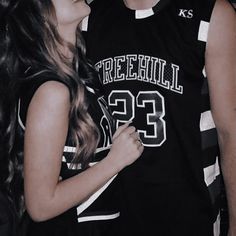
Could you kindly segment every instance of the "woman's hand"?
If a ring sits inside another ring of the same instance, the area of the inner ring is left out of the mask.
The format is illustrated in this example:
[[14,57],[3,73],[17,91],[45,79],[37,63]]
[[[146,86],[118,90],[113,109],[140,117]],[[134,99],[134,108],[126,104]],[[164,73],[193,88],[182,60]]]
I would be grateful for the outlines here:
[[112,147],[107,157],[107,159],[109,158],[111,162],[112,160],[113,167],[116,167],[120,170],[129,165],[139,158],[142,153],[144,149],[143,145],[140,139],[139,135],[134,126],[129,126],[130,122],[127,123],[119,127],[113,136],[113,142]]

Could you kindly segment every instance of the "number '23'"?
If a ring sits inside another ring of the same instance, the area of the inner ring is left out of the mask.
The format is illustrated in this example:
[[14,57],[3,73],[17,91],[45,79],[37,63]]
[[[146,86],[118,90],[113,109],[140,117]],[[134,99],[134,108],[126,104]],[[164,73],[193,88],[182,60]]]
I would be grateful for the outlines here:
[[[166,138],[166,123],[163,118],[165,115],[165,109],[164,98],[159,92],[155,91],[140,91],[136,97],[128,90],[113,90],[110,94],[108,98],[109,105],[113,111],[112,115],[113,115],[116,120],[116,125],[117,127],[122,124],[133,119],[136,115],[144,115],[145,117],[146,123],[143,127],[149,127],[148,131],[146,130],[138,129],[139,134],[144,146],[154,147],[161,146],[165,142]],[[137,109],[139,109],[139,114],[135,114]],[[146,108],[149,103],[149,108]],[[151,104],[151,111],[150,109]]]

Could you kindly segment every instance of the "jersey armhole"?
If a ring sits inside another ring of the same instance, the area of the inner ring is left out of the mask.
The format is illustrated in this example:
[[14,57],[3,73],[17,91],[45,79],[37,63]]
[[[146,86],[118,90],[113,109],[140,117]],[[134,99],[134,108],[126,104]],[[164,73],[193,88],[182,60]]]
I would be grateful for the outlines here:
[[25,130],[26,118],[29,105],[35,93],[40,86],[49,81],[55,81],[64,84],[68,89],[68,85],[62,81],[58,79],[54,78],[45,78],[41,79],[37,80],[39,81],[35,81],[36,79],[32,82],[28,83],[30,84],[25,85],[22,93],[18,100],[17,109],[17,115],[18,123],[23,130]]

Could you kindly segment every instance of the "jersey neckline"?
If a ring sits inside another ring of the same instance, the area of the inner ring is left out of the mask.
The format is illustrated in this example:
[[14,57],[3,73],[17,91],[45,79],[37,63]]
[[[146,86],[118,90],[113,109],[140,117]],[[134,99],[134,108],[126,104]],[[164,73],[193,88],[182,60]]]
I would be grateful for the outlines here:
[[149,18],[153,16],[163,10],[168,3],[170,3],[171,0],[160,0],[152,7],[147,9],[139,10],[135,10],[130,8],[125,5],[124,0],[119,0],[120,4],[124,11],[125,10],[129,12],[129,13],[133,15],[136,20],[140,20]]

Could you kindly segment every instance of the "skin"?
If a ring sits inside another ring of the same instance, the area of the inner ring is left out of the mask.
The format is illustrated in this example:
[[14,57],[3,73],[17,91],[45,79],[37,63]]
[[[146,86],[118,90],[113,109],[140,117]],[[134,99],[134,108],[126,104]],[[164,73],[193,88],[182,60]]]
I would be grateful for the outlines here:
[[228,236],[236,236],[236,153],[236,15],[234,10],[226,0],[217,0],[211,19],[206,50],[206,69],[209,85],[211,104],[213,117],[217,128],[220,148],[221,152],[221,163],[224,180],[226,188],[230,221],[229,219],[230,226]]
[[129,8],[135,10],[141,10],[148,9],[156,5],[159,0],[124,0],[125,5]]
[[[67,87],[59,82],[53,81],[48,81],[40,86],[35,93],[30,103],[27,114],[25,134],[24,161],[25,195],[26,209],[34,221],[44,221],[52,218],[81,203],[106,183],[109,179],[115,175],[122,169],[136,160],[141,154],[143,150],[142,144],[138,141],[139,137],[134,127],[130,126],[128,123],[120,127],[114,134],[112,147],[107,157],[92,167],[78,175],[63,181],[59,181],[59,176],[64,145],[66,140],[69,123],[68,117],[70,106],[70,95]],[[61,38],[65,39],[64,35],[67,34],[68,30],[62,31],[65,24],[71,29],[71,33],[74,27],[74,35],[77,26],[85,15],[87,7],[82,0],[72,4],[71,0],[54,0],[57,13],[57,18],[59,25]],[[64,9],[63,18],[58,12],[60,8],[56,7],[62,2],[65,4]],[[75,24],[75,17],[70,11],[72,6],[77,8],[77,24]],[[71,24],[68,22],[71,16]],[[64,52],[68,51],[65,47]],[[68,12],[68,16],[65,12]]]
[[75,36],[75,29],[82,20],[85,17],[90,14],[90,9],[88,5],[86,4],[84,0],[79,0],[75,1],[69,0],[52,0],[54,7],[56,11],[56,14],[58,26],[58,31],[65,41],[75,44],[76,39]]

